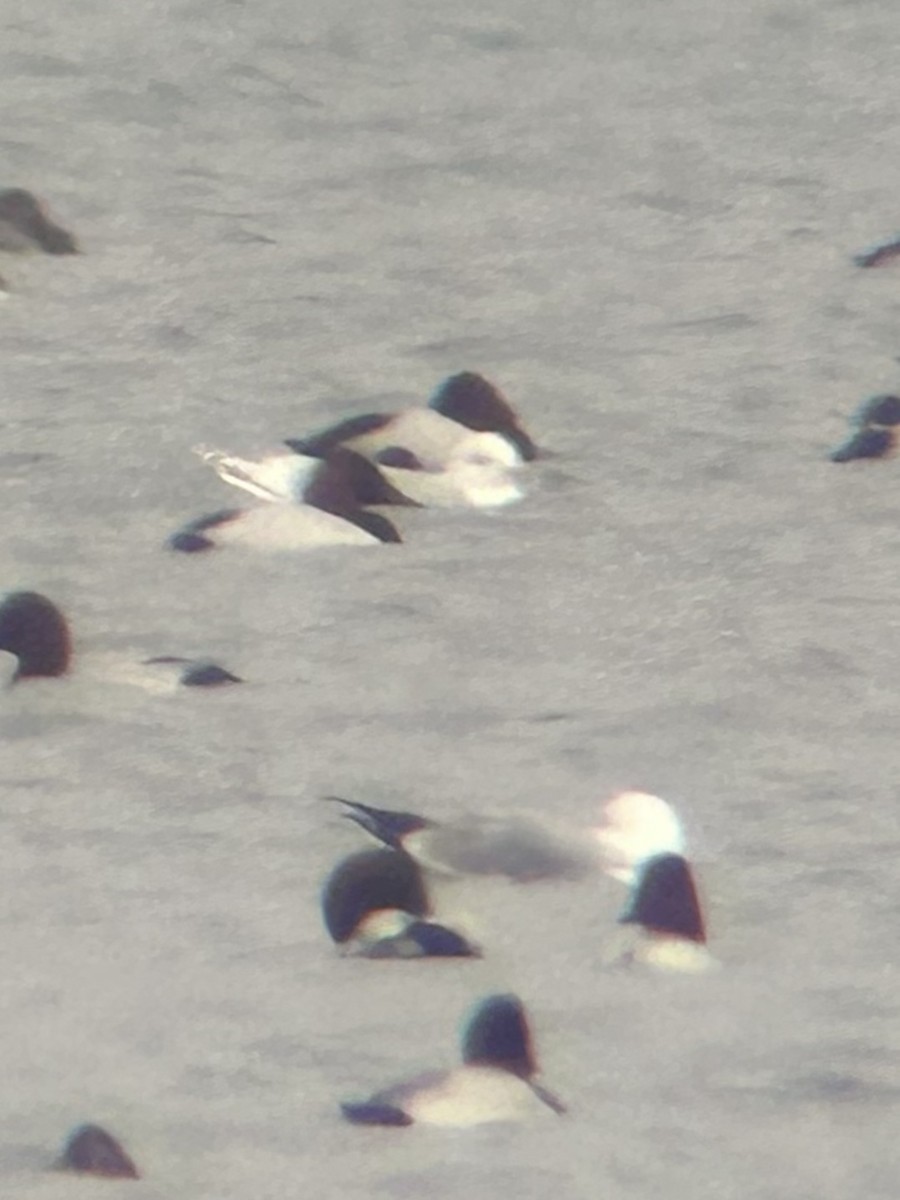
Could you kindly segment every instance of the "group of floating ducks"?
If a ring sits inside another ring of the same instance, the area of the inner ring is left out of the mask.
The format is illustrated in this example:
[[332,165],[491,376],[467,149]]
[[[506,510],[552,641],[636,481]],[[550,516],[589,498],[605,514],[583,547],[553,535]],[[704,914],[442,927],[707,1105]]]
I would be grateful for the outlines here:
[[[585,837],[559,836],[535,825],[498,820],[443,823],[418,814],[377,808],[357,801],[328,797],[378,844],[339,861],[322,885],[321,906],[325,929],[340,952],[372,960],[482,957],[484,950],[465,932],[442,923],[433,910],[432,879],[491,874],[519,882],[576,879],[600,870],[630,887],[605,957],[607,962],[700,972],[717,965],[708,951],[705,922],[680,820],[666,800],[645,793],[624,791],[605,805],[603,823]],[[200,447],[197,453],[224,481],[255,497],[255,506],[221,509],[190,521],[168,538],[171,550],[193,554],[228,545],[288,551],[328,545],[372,545],[403,540],[382,506],[492,508],[522,499],[521,467],[539,457],[539,450],[502,392],[477,373],[465,372],[447,378],[424,407],[355,415],[311,436],[287,439],[279,451],[254,459]],[[565,1103],[538,1081],[538,1062],[525,1005],[515,994],[493,994],[479,1000],[463,1021],[460,1067],[424,1075],[339,1106],[349,1122],[366,1125],[405,1126],[418,1122],[446,1126],[518,1119],[536,1113],[565,1114]],[[17,591],[0,600],[0,649],[9,656],[11,682],[66,675],[72,666],[72,638],[66,618],[51,600],[37,592]],[[49,217],[44,206],[23,188],[0,191],[0,251],[78,254],[76,239]],[[854,418],[852,436],[830,456],[837,462],[884,456],[894,450],[900,422],[900,397],[878,395],[865,403]],[[136,1164],[111,1134],[94,1124],[73,1131],[56,1166],[106,1177],[139,1178]],[[217,663],[167,655],[145,661],[144,666],[167,669],[180,685],[210,687],[242,681]],[[900,240],[857,260],[861,266],[879,266],[900,254]]]
[[[171,550],[194,554],[230,545],[281,553],[327,546],[395,544],[402,539],[394,524],[376,507],[389,506],[494,508],[520,500],[525,493],[519,478],[523,466],[539,453],[510,404],[495,386],[475,372],[462,372],[445,379],[426,406],[390,413],[371,413],[353,417],[313,436],[286,440],[287,448],[252,460],[205,448],[197,451],[222,479],[261,501],[252,507],[221,509],[190,521],[167,540]],[[36,591],[12,591],[0,600],[0,648],[8,657],[3,663],[8,681],[67,675],[72,665],[72,638],[66,616],[51,599]],[[163,654],[114,671],[118,679],[161,691],[173,685],[212,687],[243,682],[235,673],[210,660]]]
[[445,380],[424,407],[355,415],[311,436],[285,439],[284,448],[258,459],[246,459],[217,450],[197,449],[197,453],[226,481],[264,502],[249,508],[227,508],[193,519],[169,539],[173,550],[194,553],[229,545],[288,551],[327,545],[359,545],[400,542],[402,538],[394,523],[375,508],[388,506],[497,508],[520,500],[525,493],[519,478],[523,464],[534,460],[539,452],[509,402],[493,384],[474,372],[461,372]]
[[[327,546],[396,544],[403,539],[394,522],[379,509],[384,506],[497,508],[523,499],[522,466],[538,457],[538,449],[505,396],[483,376],[466,370],[445,380],[426,404],[401,411],[357,414],[310,436],[286,439],[280,449],[253,459],[201,447],[196,452],[226,482],[256,498],[252,506],[223,508],[191,520],[167,539],[171,550],[193,554],[228,546],[278,552]],[[0,600],[0,647],[8,681],[67,675],[72,665],[72,640],[66,617],[51,599],[34,591],[16,591]],[[15,253],[29,250],[66,255],[80,252],[75,238],[51,219],[42,203],[24,189],[0,190],[0,250]],[[172,686],[212,687],[243,682],[233,671],[208,660],[165,654],[115,670],[118,679],[161,691]]]
[[[686,857],[682,824],[672,807],[662,798],[643,792],[622,792],[605,804],[602,824],[583,835],[560,835],[521,820],[487,819],[442,823],[418,814],[381,809],[352,800],[327,797],[381,846],[358,852],[340,861],[325,881],[321,897],[324,924],[333,941],[345,953],[373,959],[474,958],[484,953],[467,935],[436,920],[428,882],[431,876],[452,880],[463,876],[500,875],[518,883],[579,878],[602,870],[631,888],[604,956],[606,963],[700,972],[717,966],[708,950],[705,923],[691,865]],[[351,1123],[402,1127],[416,1123],[455,1127],[528,1118],[541,1113],[565,1114],[565,1103],[538,1081],[538,1063],[524,1005],[516,995],[500,994],[482,998],[463,1022],[459,1068],[433,1072],[388,1087],[363,1100],[342,1103],[341,1110]]]
[[[469,819],[443,824],[419,814],[382,809],[336,797],[326,797],[380,845],[354,853],[337,864],[323,884],[321,902],[325,928],[341,952],[368,959],[478,958],[484,952],[464,934],[436,921],[427,879],[432,875],[450,879],[497,874],[517,883],[579,878],[601,871],[630,887],[605,963],[702,972],[717,966],[707,948],[705,923],[691,866],[686,856],[682,822],[670,804],[656,795],[630,791],[617,794],[605,804],[600,825],[585,832],[563,836],[516,819]],[[515,993],[496,993],[478,999],[462,1020],[458,1067],[432,1070],[378,1090],[366,1098],[341,1102],[339,1111],[353,1124],[396,1128],[417,1124],[453,1128],[566,1114],[567,1104],[540,1080],[539,1062],[525,1004]],[[139,1178],[136,1163],[116,1138],[97,1125],[82,1125],[71,1134],[56,1167],[108,1177]]]
[[[370,505],[399,504],[494,506],[515,501],[522,493],[510,470],[536,456],[537,449],[502,396],[480,377],[466,373],[449,379],[424,410],[355,416],[315,436],[285,442],[296,455],[274,455],[261,461],[249,461],[211,450],[199,452],[226,480],[268,502],[313,507],[335,520],[303,521],[288,508],[262,515],[263,510],[225,509],[189,523],[169,540],[173,549],[191,552],[233,542],[291,549],[310,544],[392,542],[402,540],[394,525],[380,514],[369,512]],[[46,206],[32,193],[21,188],[0,189],[0,251],[17,255],[35,251],[61,257],[81,253],[76,237],[49,217]],[[900,397],[885,393],[866,400],[850,419],[851,435],[829,455],[834,462],[887,457],[896,452],[900,435]],[[865,270],[888,267],[900,260],[900,237],[893,237],[854,256],[854,263]],[[490,436],[479,438],[461,434],[459,427]],[[9,286],[0,275],[0,296],[6,296]],[[375,467],[369,472],[354,456],[361,456]],[[458,426],[452,431],[436,415]]]

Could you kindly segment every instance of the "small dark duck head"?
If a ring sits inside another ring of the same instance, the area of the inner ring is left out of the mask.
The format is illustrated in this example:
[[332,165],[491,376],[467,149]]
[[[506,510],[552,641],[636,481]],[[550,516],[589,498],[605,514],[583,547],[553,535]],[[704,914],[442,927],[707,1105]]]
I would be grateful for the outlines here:
[[243,680],[226,669],[213,662],[193,660],[175,656],[157,656],[144,661],[146,665],[171,665],[175,668],[180,668],[178,678],[181,685],[189,687],[214,687],[243,682]]
[[416,814],[380,809],[334,796],[324,798],[329,801],[344,805],[348,810],[340,815],[355,822],[379,841],[397,850],[401,850],[404,837],[432,826],[434,823]]
[[491,995],[480,1001],[464,1020],[461,1042],[463,1062],[468,1065],[490,1066],[503,1069],[525,1080],[529,1080],[539,1071],[524,1007],[517,996],[510,994]]
[[839,463],[860,459],[874,459],[888,457],[896,451],[898,431],[900,424],[900,398],[889,394],[873,396],[861,405],[851,420],[854,430],[848,439],[830,454],[831,461]]
[[538,449],[521,424],[515,411],[500,391],[481,375],[473,372],[462,372],[447,378],[430,398],[428,407],[448,418],[478,432],[493,432],[503,435],[515,445],[525,461],[533,461],[538,455]]
[[866,400],[859,408],[853,418],[853,424],[858,426],[873,425],[892,427],[900,425],[900,397],[890,394],[880,394]]
[[341,1102],[340,1107],[343,1116],[353,1124],[392,1127],[405,1127],[414,1123],[412,1117],[397,1106],[384,1102],[374,1100],[359,1102]]
[[109,1178],[125,1178],[136,1179],[140,1177],[135,1164],[116,1139],[99,1126],[91,1124],[85,1124],[76,1129],[70,1136],[56,1165],[57,1169]]
[[240,518],[242,510],[234,508],[217,510],[217,511],[192,520],[168,538],[167,545],[169,549],[185,553],[199,553],[215,549],[216,545],[214,538],[206,536],[207,532]]
[[13,188],[0,190],[0,249],[17,252],[29,249],[39,249],[51,255],[67,255],[80,253],[73,235],[49,219],[43,206],[33,194],[23,189]]
[[652,934],[683,939],[700,944],[706,943],[706,931],[695,884],[690,866],[684,857],[676,854],[661,854],[646,860],[634,886],[630,899],[619,919],[621,924],[635,924]]
[[56,677],[67,673],[71,659],[71,639],[68,625],[61,611],[46,597],[39,593],[17,590],[0,599],[0,649],[14,655],[19,662],[13,680],[37,677]]
[[433,922],[418,920],[411,920],[395,933],[385,934],[366,947],[365,956],[373,959],[456,958],[481,957],[481,952],[461,935],[448,927]]

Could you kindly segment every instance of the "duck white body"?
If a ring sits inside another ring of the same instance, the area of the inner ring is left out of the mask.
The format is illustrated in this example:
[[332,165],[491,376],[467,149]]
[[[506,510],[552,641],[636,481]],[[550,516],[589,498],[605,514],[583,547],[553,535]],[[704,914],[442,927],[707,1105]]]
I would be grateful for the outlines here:
[[553,1115],[554,1111],[526,1081],[505,1070],[491,1066],[467,1065],[452,1070],[428,1072],[410,1080],[387,1088],[372,1097],[372,1103],[398,1109],[410,1117],[410,1122],[445,1128],[468,1128],[487,1123],[524,1121]]
[[190,531],[199,534],[215,548],[234,547],[267,553],[296,552],[330,546],[359,546],[380,545],[379,539],[372,534],[336,515],[305,505],[290,506],[285,504],[246,509],[226,510],[191,524]]
[[[446,508],[461,507],[495,508],[518,502],[526,494],[521,482],[522,459],[515,447],[503,437],[497,434],[465,431],[445,456],[438,458],[407,451],[403,457],[386,451],[374,459],[380,471],[397,490],[421,506]],[[407,467],[391,464],[400,457],[416,465]],[[438,416],[426,410],[419,410],[423,415]]]

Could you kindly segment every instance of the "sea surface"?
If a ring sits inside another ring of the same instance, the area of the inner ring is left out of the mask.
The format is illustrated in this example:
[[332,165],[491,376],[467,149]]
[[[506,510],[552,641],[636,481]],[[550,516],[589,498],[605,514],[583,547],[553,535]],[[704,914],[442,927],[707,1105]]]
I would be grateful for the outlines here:
[[[0,184],[33,188],[82,240],[82,257],[2,262],[12,293],[0,307],[0,586],[43,590],[71,615],[79,657],[75,676],[10,690],[0,700],[0,1064],[0,1194],[18,1199],[246,1200],[404,1198],[487,1200],[896,1200],[900,1167],[900,871],[897,467],[826,461],[865,395],[900,388],[900,268],[860,271],[852,254],[900,230],[900,17],[894,0],[617,0],[404,2],[5,0],[0,18]],[[365,843],[321,798],[329,792],[447,818],[468,812],[530,816],[576,830],[596,822],[603,799],[624,786],[657,792],[679,806],[692,839],[719,972],[694,978],[608,970],[603,955],[624,895],[605,877],[524,887],[488,880],[450,889],[445,908],[486,946],[483,962],[367,963],[339,958],[320,925],[318,888],[336,860]],[[187,519],[236,499],[190,451],[198,443],[248,454],[354,413],[420,404],[446,374],[477,369],[502,387],[549,456],[530,469],[527,501],[499,512],[401,512],[404,545],[281,556],[171,554],[164,539]],[[547,1085],[570,1103],[566,1119],[464,1132],[350,1128],[336,1105],[421,1069],[455,1062],[459,1018],[475,998],[513,989],[530,1010]],[[162,696],[107,682],[92,663],[206,653],[248,680],[240,689]],[[141,1182],[100,1182],[47,1171],[70,1127],[90,1119],[118,1134],[144,1173]]]

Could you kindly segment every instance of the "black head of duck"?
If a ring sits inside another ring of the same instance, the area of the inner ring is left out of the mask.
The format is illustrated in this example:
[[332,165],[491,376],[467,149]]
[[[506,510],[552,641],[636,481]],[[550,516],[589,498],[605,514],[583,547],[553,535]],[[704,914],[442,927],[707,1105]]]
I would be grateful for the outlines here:
[[477,432],[489,432],[501,434],[515,445],[524,461],[533,461],[538,455],[538,448],[524,428],[516,412],[499,389],[478,373],[466,371],[449,376],[430,397],[428,407],[446,417]]
[[52,255],[68,255],[80,253],[75,239],[70,233],[50,219],[43,204],[29,191],[19,188],[0,189],[0,249],[10,252],[21,252],[31,250],[39,250]]
[[57,1169],[82,1174],[88,1174],[104,1178],[139,1179],[139,1173],[133,1161],[117,1140],[99,1125],[85,1124],[74,1130],[67,1140],[62,1153],[55,1165]]
[[619,919],[619,924],[635,933],[619,961],[640,963],[665,969],[693,972],[704,971],[715,965],[706,947],[707,937],[705,922],[691,866],[681,854],[661,853],[647,859],[638,874],[628,901]]
[[897,447],[898,427],[900,423],[900,397],[889,394],[881,394],[870,398],[863,403],[851,420],[853,431],[847,440],[830,454],[831,462],[842,463],[858,459],[877,459],[889,457],[895,453]]
[[18,680],[40,677],[56,677],[66,674],[70,667],[72,655],[72,641],[67,621],[58,607],[44,595],[31,591],[14,591],[0,599],[0,649],[14,656],[18,664],[13,679]]

